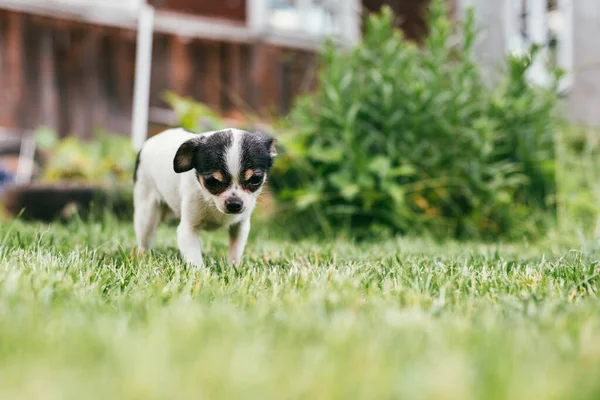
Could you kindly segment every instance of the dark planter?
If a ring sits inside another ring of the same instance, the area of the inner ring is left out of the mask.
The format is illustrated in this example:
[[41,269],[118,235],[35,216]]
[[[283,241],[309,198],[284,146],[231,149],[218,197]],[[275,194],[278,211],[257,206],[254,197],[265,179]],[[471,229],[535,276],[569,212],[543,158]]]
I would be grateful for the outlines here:
[[59,182],[57,183],[36,183],[27,185],[11,186],[7,187],[3,196],[4,207],[7,213],[13,217],[21,214],[21,218],[48,221],[67,219],[76,211],[79,215],[88,215],[90,212],[108,210],[123,219],[131,219],[133,214],[131,187],[127,186],[119,187],[111,187],[107,185],[81,184],[69,182]]

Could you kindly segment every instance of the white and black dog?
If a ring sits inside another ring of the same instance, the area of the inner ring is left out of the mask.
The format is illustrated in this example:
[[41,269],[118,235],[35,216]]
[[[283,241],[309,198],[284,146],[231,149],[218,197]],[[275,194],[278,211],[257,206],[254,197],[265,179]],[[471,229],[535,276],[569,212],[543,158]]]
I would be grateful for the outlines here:
[[228,129],[197,134],[180,128],[167,130],[147,140],[138,154],[134,175],[134,227],[139,251],[151,248],[156,228],[163,216],[164,211],[169,210],[180,220],[177,230],[177,244],[185,261],[198,266],[204,265],[198,234],[198,230],[213,230],[223,227],[229,228],[229,260],[236,265],[240,263],[250,229],[250,217],[276,155],[274,138],[268,135],[235,129]]

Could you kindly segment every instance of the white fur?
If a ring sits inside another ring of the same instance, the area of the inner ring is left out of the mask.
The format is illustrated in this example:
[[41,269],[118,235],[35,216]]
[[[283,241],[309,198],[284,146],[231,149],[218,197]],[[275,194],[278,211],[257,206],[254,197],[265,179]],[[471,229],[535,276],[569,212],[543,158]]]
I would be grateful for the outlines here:
[[243,131],[235,129],[229,129],[233,134],[232,144],[228,149],[225,155],[226,161],[230,174],[232,177],[232,184],[230,188],[219,195],[216,204],[218,209],[224,212],[225,208],[224,203],[226,199],[234,195],[242,199],[244,206],[244,210],[248,206],[254,207],[256,198],[260,192],[250,193],[241,190],[240,185],[239,178],[241,166],[241,148]]
[[233,139],[231,147],[228,150],[226,154],[226,162],[230,169],[230,172],[233,178],[234,185],[238,185],[239,175],[241,167],[241,139],[244,132],[237,130],[233,131]]
[[[224,227],[229,228],[230,244],[229,258],[232,263],[239,264],[245,247],[250,227],[250,217],[261,190],[251,193],[241,190],[238,180],[241,156],[241,138],[244,132],[232,129],[234,139],[226,154],[227,164],[233,180],[231,187],[219,196],[213,196],[199,183],[193,170],[178,174],[173,170],[173,160],[180,145],[197,135],[181,129],[170,129],[148,139],[141,150],[136,182],[134,186],[134,225],[138,246],[141,250],[151,248],[155,230],[162,217],[162,205],[166,205],[180,221],[177,231],[177,243],[184,260],[197,266],[203,266],[201,245],[197,235],[199,230],[212,230]],[[239,214],[227,214],[223,213],[225,198],[235,194],[243,200],[243,211]],[[215,132],[208,132],[203,135],[209,135]]]

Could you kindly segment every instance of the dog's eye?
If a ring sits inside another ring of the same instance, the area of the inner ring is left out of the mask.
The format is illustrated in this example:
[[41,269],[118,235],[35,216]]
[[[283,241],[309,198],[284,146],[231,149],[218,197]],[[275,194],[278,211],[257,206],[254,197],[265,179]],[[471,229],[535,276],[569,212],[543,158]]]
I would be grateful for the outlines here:
[[219,185],[221,182],[217,179],[214,177],[211,176],[209,177],[204,178],[204,182],[207,187],[209,187],[213,188],[219,186]]
[[262,175],[252,175],[248,180],[247,182],[251,185],[257,185],[261,184],[263,179]]

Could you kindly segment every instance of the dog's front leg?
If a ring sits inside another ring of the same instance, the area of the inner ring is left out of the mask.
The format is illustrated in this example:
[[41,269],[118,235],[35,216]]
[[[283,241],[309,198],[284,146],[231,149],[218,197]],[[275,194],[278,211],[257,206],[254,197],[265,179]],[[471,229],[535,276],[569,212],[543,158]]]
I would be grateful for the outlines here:
[[182,256],[185,261],[198,267],[203,267],[203,260],[200,241],[195,228],[188,222],[182,219],[177,229],[177,243]]
[[250,229],[250,220],[248,219],[237,224],[233,225],[229,228],[229,261],[235,265],[239,265],[242,257],[247,240]]

